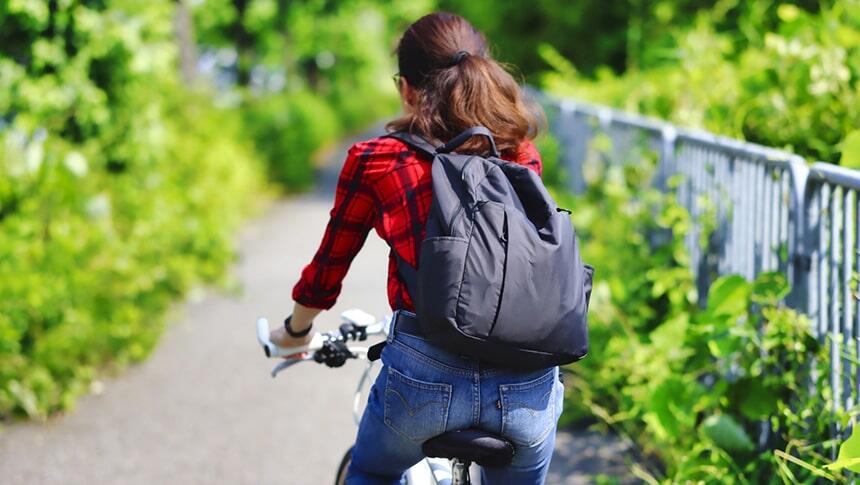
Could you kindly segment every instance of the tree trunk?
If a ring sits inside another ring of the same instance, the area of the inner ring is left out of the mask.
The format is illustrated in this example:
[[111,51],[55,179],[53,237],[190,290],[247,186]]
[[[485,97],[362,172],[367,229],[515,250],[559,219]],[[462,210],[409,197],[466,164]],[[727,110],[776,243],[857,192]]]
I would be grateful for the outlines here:
[[176,0],[176,10],[174,19],[175,25],[175,29],[179,51],[179,56],[180,70],[183,83],[187,86],[191,86],[195,82],[197,75],[197,49],[191,13],[187,5],[185,0]]

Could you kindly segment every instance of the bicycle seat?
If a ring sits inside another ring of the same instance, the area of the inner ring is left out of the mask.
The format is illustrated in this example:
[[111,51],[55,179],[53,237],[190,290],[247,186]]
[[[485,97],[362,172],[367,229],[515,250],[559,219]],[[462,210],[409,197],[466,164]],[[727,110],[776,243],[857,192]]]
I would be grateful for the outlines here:
[[500,436],[480,430],[468,429],[464,430],[451,431],[429,439],[423,443],[422,448],[425,456],[452,459],[456,458],[464,461],[473,462],[485,467],[501,467],[510,464],[515,453],[515,447],[511,442]]

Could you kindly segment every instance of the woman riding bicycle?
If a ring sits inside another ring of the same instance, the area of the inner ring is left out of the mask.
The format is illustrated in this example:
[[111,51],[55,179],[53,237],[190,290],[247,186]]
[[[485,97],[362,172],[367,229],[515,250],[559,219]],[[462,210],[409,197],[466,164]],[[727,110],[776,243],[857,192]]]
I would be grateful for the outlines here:
[[[347,479],[348,484],[398,484],[404,472],[423,458],[421,444],[429,438],[457,429],[478,429],[502,435],[514,444],[517,451],[509,467],[482,469],[483,483],[538,484],[544,481],[554,447],[556,423],[561,412],[563,392],[556,367],[526,372],[513,370],[489,364],[445,350],[423,338],[417,330],[397,330],[382,353],[383,368],[371,390],[359,430]],[[286,348],[306,345],[313,318],[322,310],[334,306],[343,278],[372,228],[391,248],[388,271],[388,297],[393,310],[414,311],[413,300],[398,270],[397,256],[415,268],[432,199],[431,158],[390,137],[380,137],[352,145],[340,176],[330,220],[320,247],[293,290],[295,310],[283,329],[272,332],[271,341]],[[397,48],[399,71],[395,78],[406,114],[386,125],[389,130],[413,132],[439,146],[468,128],[481,124],[490,130],[503,159],[529,167],[541,174],[541,159],[532,142],[541,116],[526,106],[517,82],[490,56],[485,37],[463,18],[449,13],[433,13],[418,20],[405,31]],[[458,153],[486,154],[491,147],[483,137],[474,137],[457,149]]]

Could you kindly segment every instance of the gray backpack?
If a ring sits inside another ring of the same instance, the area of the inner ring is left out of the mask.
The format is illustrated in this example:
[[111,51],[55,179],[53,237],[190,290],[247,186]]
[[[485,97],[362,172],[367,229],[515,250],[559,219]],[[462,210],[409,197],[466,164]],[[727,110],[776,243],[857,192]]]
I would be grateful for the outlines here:
[[[440,147],[435,147],[419,136],[403,132],[395,132],[388,135],[433,158],[432,171],[433,199],[426,226],[426,234],[420,248],[419,265],[417,270],[397,255],[398,269],[415,303],[418,323],[425,337],[443,348],[501,366],[522,369],[535,369],[574,362],[584,357],[588,349],[587,316],[594,268],[581,262],[577,239],[567,210],[557,206],[536,172],[522,165],[500,159],[492,135],[486,127],[478,126],[467,130]],[[487,136],[493,156],[487,157],[454,153],[455,149],[473,136]]]

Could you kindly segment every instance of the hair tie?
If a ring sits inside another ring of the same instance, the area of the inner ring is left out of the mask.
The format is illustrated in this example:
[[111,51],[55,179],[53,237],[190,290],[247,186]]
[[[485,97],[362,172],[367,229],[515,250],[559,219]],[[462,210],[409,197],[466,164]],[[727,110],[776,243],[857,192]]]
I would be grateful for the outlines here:
[[468,51],[462,50],[461,50],[454,55],[451,61],[447,67],[452,67],[457,65],[466,57],[470,55]]

